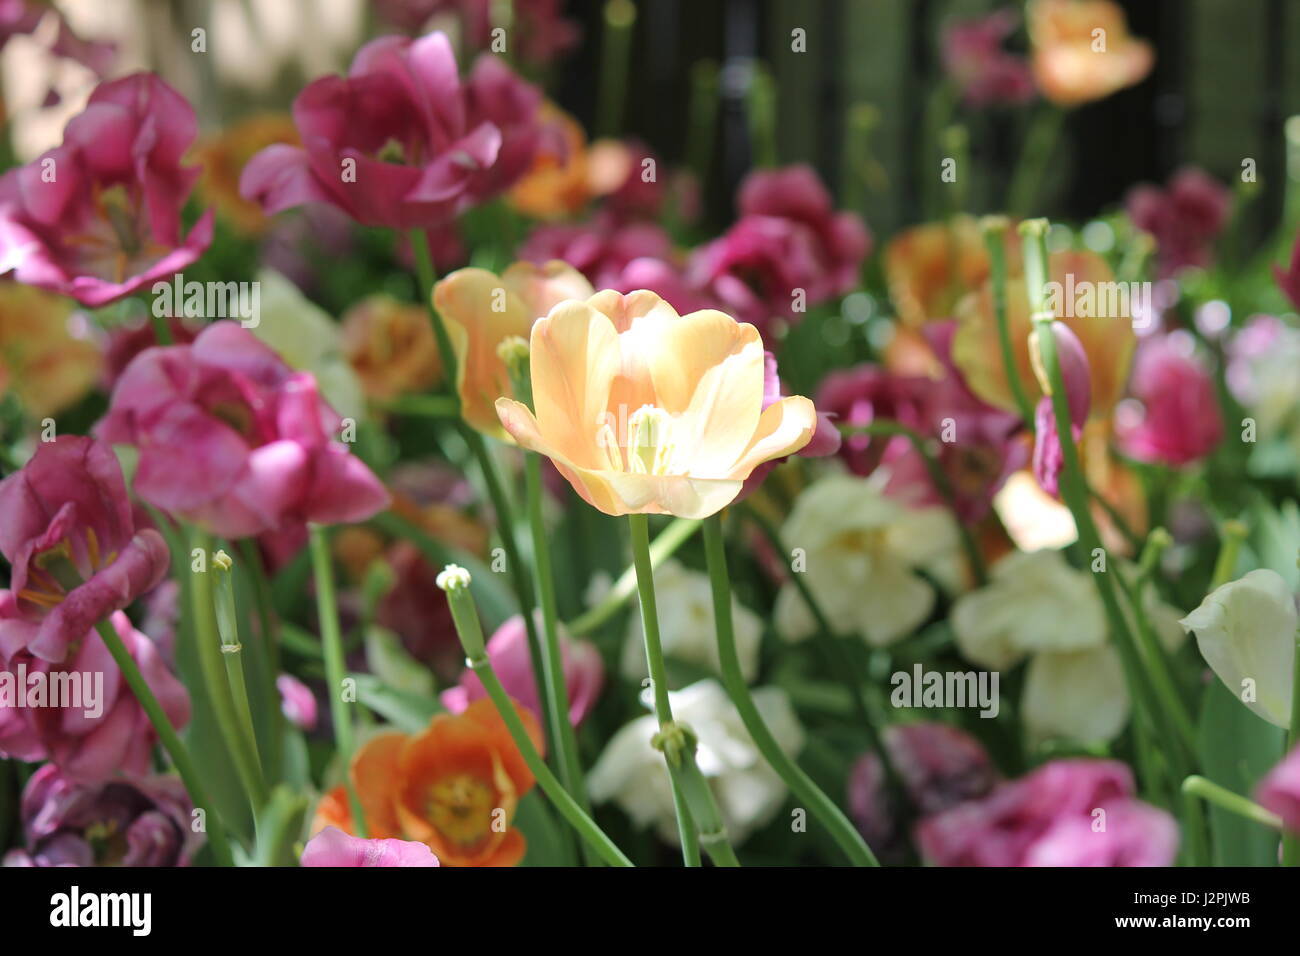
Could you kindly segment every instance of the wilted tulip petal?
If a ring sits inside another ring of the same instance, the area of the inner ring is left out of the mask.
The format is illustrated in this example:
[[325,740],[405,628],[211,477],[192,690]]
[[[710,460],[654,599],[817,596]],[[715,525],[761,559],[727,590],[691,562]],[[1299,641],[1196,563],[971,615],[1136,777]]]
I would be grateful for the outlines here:
[[1262,718],[1284,729],[1290,725],[1293,668],[1297,622],[1296,600],[1283,578],[1271,569],[1258,569],[1209,593],[1199,607],[1180,621],[1185,630],[1195,633],[1200,653],[1231,693]]

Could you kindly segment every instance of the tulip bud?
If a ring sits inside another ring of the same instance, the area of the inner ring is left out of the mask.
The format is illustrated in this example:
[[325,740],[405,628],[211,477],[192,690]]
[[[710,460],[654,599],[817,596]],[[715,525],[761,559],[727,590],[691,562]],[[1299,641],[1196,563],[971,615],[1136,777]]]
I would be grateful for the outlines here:
[[[1077,428],[1082,428],[1088,416],[1091,402],[1091,382],[1089,362],[1081,341],[1069,326],[1059,321],[1052,321],[1050,327],[1055,344],[1056,359],[1059,365],[1069,407],[1072,424]],[[1044,363],[1037,334],[1031,333],[1029,339],[1029,349],[1031,362],[1035,375],[1044,394],[1050,397],[1053,393],[1050,374]]]

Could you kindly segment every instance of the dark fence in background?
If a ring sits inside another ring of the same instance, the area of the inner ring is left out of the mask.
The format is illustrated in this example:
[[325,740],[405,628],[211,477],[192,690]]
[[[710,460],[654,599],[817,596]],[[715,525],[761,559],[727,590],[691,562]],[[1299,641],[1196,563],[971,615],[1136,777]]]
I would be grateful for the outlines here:
[[[924,138],[928,100],[940,74],[939,37],[943,22],[1007,5],[986,0],[640,0],[630,53],[625,129],[637,133],[670,162],[684,159],[693,65],[707,59],[723,66],[723,102],[704,197],[711,220],[726,220],[735,185],[751,163],[743,86],[749,62],[762,63],[774,79],[777,108],[776,141],[779,162],[812,162],[840,195],[862,195],[861,208],[878,234],[921,219],[927,177],[937,181],[941,156]],[[1180,164],[1195,163],[1230,184],[1239,178],[1243,157],[1255,158],[1264,196],[1253,209],[1252,233],[1271,226],[1280,211],[1284,161],[1282,123],[1300,109],[1300,3],[1295,0],[1125,0],[1131,31],[1156,46],[1156,68],[1143,84],[1069,113],[1040,204],[1042,213],[1079,219],[1116,203],[1138,181],[1162,181]],[[976,176],[970,191],[974,211],[996,209],[1020,147],[1028,110],[957,114],[969,127]],[[591,126],[597,108],[603,2],[582,0],[569,6],[586,31],[583,45],[559,68],[556,91],[560,102]],[[843,157],[848,112],[864,103],[880,111],[871,149],[887,177],[885,187],[855,191]],[[791,30],[806,30],[807,53],[791,52]],[[1014,49],[1026,44],[1023,31],[1010,41]]]

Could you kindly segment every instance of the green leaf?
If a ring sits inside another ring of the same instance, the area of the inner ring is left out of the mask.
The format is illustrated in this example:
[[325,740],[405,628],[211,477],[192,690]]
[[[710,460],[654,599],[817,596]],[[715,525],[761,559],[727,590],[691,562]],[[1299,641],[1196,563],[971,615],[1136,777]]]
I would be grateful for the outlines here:
[[358,698],[365,706],[379,714],[400,730],[410,733],[418,733],[424,730],[435,715],[445,710],[436,697],[393,688],[374,675],[362,674],[350,674],[356,683]]
[[[1284,749],[1284,731],[1257,717],[1216,678],[1206,689],[1201,710],[1198,743],[1203,773],[1212,781],[1243,796],[1251,796],[1260,778],[1277,763]],[[1269,828],[1216,807],[1209,807],[1209,821],[1213,844],[1213,863],[1218,866],[1277,866],[1278,834]]]
[[390,688],[427,699],[435,696],[435,682],[432,673],[405,650],[399,637],[389,629],[373,624],[366,630],[365,643],[367,663],[372,673]]
[[566,827],[562,828],[546,803],[546,797],[537,790],[533,790],[519,801],[513,825],[520,829],[527,841],[526,853],[520,865],[525,867],[542,866],[576,866],[573,832]]

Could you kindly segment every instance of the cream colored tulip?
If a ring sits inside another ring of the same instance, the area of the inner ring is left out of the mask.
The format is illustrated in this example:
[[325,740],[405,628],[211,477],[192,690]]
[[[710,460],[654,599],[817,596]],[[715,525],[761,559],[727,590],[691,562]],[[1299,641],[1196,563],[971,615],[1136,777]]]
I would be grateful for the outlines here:
[[1227,688],[1260,717],[1284,729],[1290,725],[1294,657],[1296,649],[1297,611],[1295,598],[1284,579],[1271,569],[1253,570],[1238,580],[1223,585],[1208,595],[1199,607],[1180,621],[1185,630],[1194,632],[1201,654]]
[[527,339],[535,322],[563,299],[587,299],[593,291],[586,278],[566,263],[555,260],[540,266],[525,262],[513,263],[500,276],[480,268],[465,268],[452,273],[435,285],[433,301],[444,321],[457,361],[457,391],[460,398],[462,418],[475,429],[496,438],[508,440],[508,434],[502,428],[495,409],[495,401],[501,396],[514,396],[509,370],[496,351],[502,341],[512,337]]
[[502,426],[521,446],[548,456],[585,501],[607,514],[668,514],[701,519],[719,511],[734,499],[756,465],[795,453],[809,441],[817,420],[809,399],[789,396],[763,409],[764,349],[758,330],[717,311],[703,310],[682,317],[655,293],[641,290],[626,295],[605,290],[585,301],[563,301],[532,326],[530,346],[531,380],[535,412],[516,400],[501,398],[495,403]]

